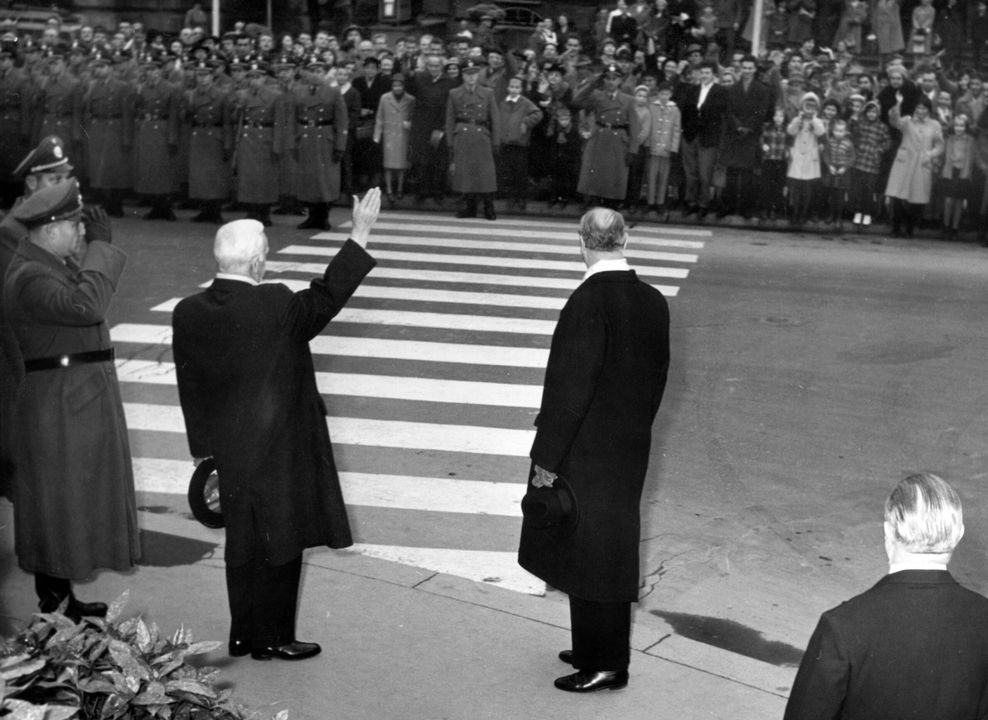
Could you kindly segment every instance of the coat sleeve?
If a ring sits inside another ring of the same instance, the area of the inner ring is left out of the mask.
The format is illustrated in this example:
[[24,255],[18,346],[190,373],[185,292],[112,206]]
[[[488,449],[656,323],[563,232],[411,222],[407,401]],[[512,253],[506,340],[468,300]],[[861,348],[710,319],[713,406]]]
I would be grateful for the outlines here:
[[177,306],[172,318],[173,332],[172,345],[180,403],[183,414],[190,453],[195,458],[204,458],[212,456],[209,414],[205,400],[210,396],[209,385],[202,373],[202,363],[196,361],[195,353],[188,338],[186,304],[193,300],[187,300]]
[[334,316],[340,312],[367,273],[375,266],[376,261],[359,245],[349,238],[327,267],[323,276],[312,281],[309,288],[294,294],[285,310],[281,321],[293,337],[306,341],[310,340],[318,334]]
[[842,706],[846,697],[850,671],[850,663],[835,627],[828,615],[824,614],[816,627],[802,660],[792,688],[783,720],[835,720],[840,717]]
[[553,337],[547,369],[540,412],[536,420],[537,432],[530,455],[534,463],[554,473],[563,463],[589,410],[604,363],[607,344],[607,331],[604,317],[597,307],[584,295],[571,300],[563,310]]

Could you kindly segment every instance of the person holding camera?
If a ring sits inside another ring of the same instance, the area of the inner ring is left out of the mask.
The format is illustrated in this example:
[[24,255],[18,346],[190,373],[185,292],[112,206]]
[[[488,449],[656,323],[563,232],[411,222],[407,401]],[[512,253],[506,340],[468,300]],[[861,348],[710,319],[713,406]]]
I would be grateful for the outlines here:
[[140,557],[133,474],[127,429],[106,317],[127,258],[124,252],[111,244],[110,221],[102,208],[84,208],[77,180],[73,179],[35,191],[14,210],[14,218],[28,229],[7,269],[3,305],[24,360],[25,376],[17,395],[15,411],[19,421],[14,430],[15,472],[13,482],[15,549],[21,569],[34,575],[41,612],[61,610],[72,619],[106,615],[106,604],[80,602],[73,593],[72,582],[88,579],[97,568],[128,571]]

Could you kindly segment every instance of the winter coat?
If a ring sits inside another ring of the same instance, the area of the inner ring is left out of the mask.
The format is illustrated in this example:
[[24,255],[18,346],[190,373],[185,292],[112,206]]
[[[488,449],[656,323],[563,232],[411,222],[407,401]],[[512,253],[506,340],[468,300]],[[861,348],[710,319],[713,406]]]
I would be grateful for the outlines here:
[[932,188],[933,176],[933,159],[943,154],[944,146],[942,131],[940,124],[931,118],[921,123],[914,120],[911,116],[900,117],[898,110],[894,108],[890,113],[890,122],[902,132],[902,139],[891,167],[885,192],[887,196],[902,199],[914,204],[925,204],[929,202]]
[[383,154],[383,167],[387,169],[407,169],[409,165],[409,141],[411,129],[411,119],[414,113],[416,99],[406,92],[399,98],[391,91],[381,97],[375,119],[373,140],[382,144]]

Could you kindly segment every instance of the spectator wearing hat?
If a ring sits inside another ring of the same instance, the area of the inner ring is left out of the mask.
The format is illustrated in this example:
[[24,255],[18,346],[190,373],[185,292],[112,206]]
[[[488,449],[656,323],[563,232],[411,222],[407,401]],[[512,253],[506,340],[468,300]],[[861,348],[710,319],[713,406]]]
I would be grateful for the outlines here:
[[20,192],[19,184],[13,174],[18,158],[23,156],[30,138],[32,119],[31,106],[32,90],[29,78],[23,70],[15,67],[16,39],[0,41],[0,207],[8,208]]
[[86,580],[99,568],[128,572],[140,557],[135,495],[128,434],[105,316],[124,268],[126,255],[111,244],[110,224],[105,212],[98,208],[84,213],[78,183],[75,179],[35,191],[14,212],[15,218],[27,228],[28,236],[22,240],[8,268],[4,290],[4,312],[13,329],[24,361],[25,374],[16,399],[14,502],[15,549],[21,569],[34,575],[41,612],[52,612],[62,607],[69,618],[106,615],[106,604],[81,602],[73,595],[72,582]]
[[353,86],[360,96],[360,118],[353,133],[356,185],[357,191],[381,185],[381,148],[373,140],[375,121],[381,97],[391,90],[390,79],[380,73],[380,62],[376,57],[372,56],[363,60],[363,74],[353,80]]
[[107,213],[114,217],[123,217],[122,199],[125,193],[133,187],[133,160],[135,93],[132,86],[113,77],[110,63],[112,58],[101,52],[94,56],[92,63],[94,79],[83,94],[82,109],[88,142],[89,182],[94,192],[98,194]]
[[390,77],[392,90],[381,97],[376,115],[373,141],[381,145],[387,199],[392,206],[404,196],[405,174],[410,165],[409,156],[409,141],[416,99],[405,91],[405,76],[399,72]]
[[66,50],[60,47],[48,49],[45,60],[48,72],[47,79],[37,92],[34,99],[38,124],[35,135],[40,136],[56,135],[62,138],[67,152],[71,155],[82,137],[82,100],[83,88],[81,82],[67,73]]
[[499,126],[501,135],[499,141],[501,150],[497,175],[502,195],[510,198],[509,205],[517,206],[521,211],[526,209],[529,178],[528,166],[530,139],[534,128],[538,127],[543,117],[542,111],[529,99],[522,95],[522,80],[518,77],[512,77],[508,82],[507,96],[497,102],[497,109],[500,116]]
[[698,213],[702,220],[709,212],[714,167],[719,147],[728,104],[728,90],[715,82],[716,63],[705,61],[699,66],[700,84],[686,86],[682,98],[681,111],[682,132],[681,155],[685,177],[685,191],[686,215]]
[[234,123],[237,129],[235,143],[236,195],[239,202],[247,208],[247,219],[257,220],[266,226],[271,226],[270,208],[279,198],[278,171],[281,155],[292,148],[293,139],[289,127],[285,104],[281,100],[279,92],[267,84],[268,68],[262,61],[252,61],[246,71],[248,87],[246,91],[238,97],[233,110]]
[[222,224],[221,206],[231,193],[231,176],[229,160],[233,149],[232,104],[227,93],[215,85],[215,63],[201,62],[195,66],[196,88],[186,92],[183,108],[189,129],[189,167],[188,182],[190,199],[198,202],[200,211],[191,221]]
[[148,57],[141,63],[145,73],[145,82],[139,86],[134,99],[136,122],[134,149],[134,191],[150,199],[151,209],[144,217],[149,220],[157,219],[175,221],[175,216],[170,205],[170,195],[175,187],[175,176],[181,119],[181,91],[162,78],[163,59]]
[[409,140],[411,169],[414,174],[419,202],[432,196],[440,204],[445,193],[445,180],[448,169],[448,139],[445,134],[446,109],[449,93],[455,83],[443,73],[443,60],[437,54],[428,54],[425,59],[425,69],[414,73],[408,80],[407,92],[416,98],[412,114],[412,126]]
[[638,151],[639,132],[638,119],[633,97],[619,90],[623,78],[617,64],[611,64],[599,75],[587,82],[574,93],[573,105],[594,115],[594,126],[583,150],[578,190],[584,197],[585,204],[601,204],[615,207],[625,200],[628,181],[628,169]]
[[482,200],[484,217],[489,220],[496,220],[493,198],[497,184],[494,156],[499,150],[502,133],[497,103],[492,90],[478,84],[482,61],[469,60],[463,68],[463,85],[451,90],[447,101],[445,131],[452,148],[452,169],[451,190],[461,195],[461,205],[456,217],[476,217],[478,199]]
[[297,125],[295,135],[297,147],[299,179],[298,186],[299,200],[308,207],[308,218],[299,225],[298,229],[330,230],[329,215],[331,204],[339,199],[341,192],[341,163],[350,138],[348,113],[340,89],[325,82],[325,64],[313,60],[304,69],[305,86],[296,96],[294,115]]

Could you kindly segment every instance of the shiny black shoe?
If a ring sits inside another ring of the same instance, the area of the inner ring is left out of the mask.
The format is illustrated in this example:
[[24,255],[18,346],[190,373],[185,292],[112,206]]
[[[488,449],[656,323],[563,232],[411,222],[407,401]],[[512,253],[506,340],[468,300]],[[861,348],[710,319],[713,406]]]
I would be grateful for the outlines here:
[[245,656],[251,653],[250,643],[247,639],[232,639],[229,641],[228,650],[230,656],[237,657]]
[[558,678],[554,682],[555,687],[568,692],[587,693],[606,689],[614,690],[626,687],[630,678],[627,670],[621,671],[580,671],[576,673]]
[[558,652],[558,658],[565,663],[572,665],[573,654],[572,650],[569,649]]
[[83,602],[70,595],[66,613],[70,617],[74,615],[89,617],[105,617],[108,611],[108,604],[101,602]]
[[276,658],[286,660],[304,660],[318,655],[321,651],[321,647],[319,644],[299,641],[296,640],[289,643],[273,647],[261,648],[251,650],[251,657],[256,660],[268,660]]

